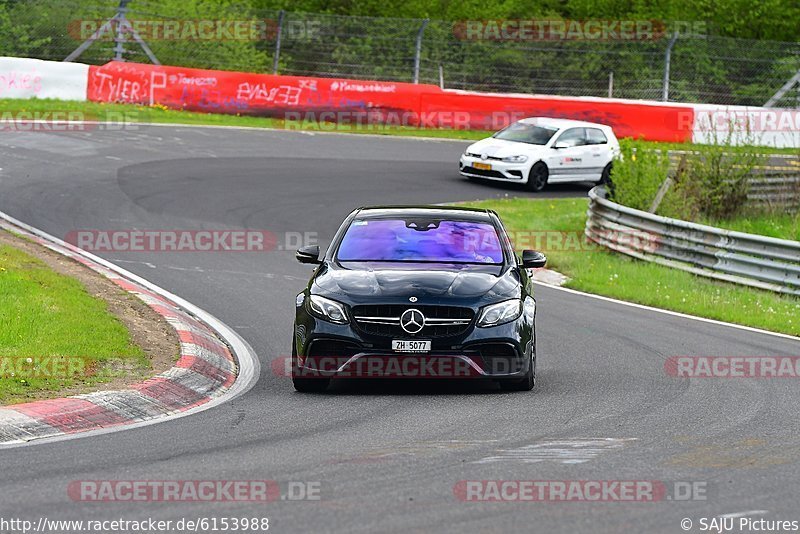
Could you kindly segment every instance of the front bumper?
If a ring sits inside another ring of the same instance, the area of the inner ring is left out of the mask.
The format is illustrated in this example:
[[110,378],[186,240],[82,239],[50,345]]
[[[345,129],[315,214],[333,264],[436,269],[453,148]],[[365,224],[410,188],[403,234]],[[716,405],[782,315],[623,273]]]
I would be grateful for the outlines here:
[[[527,373],[533,348],[532,326],[523,315],[515,321],[495,327],[483,328],[472,327],[462,336],[433,338],[421,337],[417,339],[431,339],[431,352],[417,353],[395,352],[391,350],[391,337],[367,335],[354,326],[334,324],[303,314],[295,326],[297,356],[294,364],[295,376],[333,378],[489,378],[518,378]],[[403,339],[415,339],[411,335]]]
[[[497,160],[484,160],[470,156],[462,155],[459,162],[459,171],[462,176],[526,183],[528,178],[528,174],[530,165],[526,162],[522,163],[510,163]],[[486,170],[475,167],[475,163],[491,165],[491,170]]]

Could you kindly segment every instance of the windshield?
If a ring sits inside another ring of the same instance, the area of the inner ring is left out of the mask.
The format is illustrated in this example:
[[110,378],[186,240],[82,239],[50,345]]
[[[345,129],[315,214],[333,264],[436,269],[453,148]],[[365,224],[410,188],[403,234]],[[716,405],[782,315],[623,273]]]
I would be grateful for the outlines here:
[[487,222],[415,218],[403,219],[354,219],[340,243],[337,255],[338,261],[424,262],[486,264],[503,264],[503,252],[498,235],[493,225]]
[[494,134],[494,138],[537,145],[545,145],[552,137],[556,132],[558,128],[550,128],[519,122],[517,122]]

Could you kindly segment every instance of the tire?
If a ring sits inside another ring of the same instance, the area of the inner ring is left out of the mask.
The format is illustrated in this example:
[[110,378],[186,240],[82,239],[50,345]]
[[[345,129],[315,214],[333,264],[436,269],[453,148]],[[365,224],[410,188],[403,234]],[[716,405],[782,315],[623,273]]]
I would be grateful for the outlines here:
[[302,393],[320,393],[325,391],[330,383],[330,379],[326,378],[303,378],[293,377],[293,384],[296,391]]
[[543,190],[547,184],[549,176],[549,170],[547,166],[544,162],[540,161],[534,164],[529,173],[527,185],[528,189],[535,192],[539,192]]
[[513,380],[503,380],[498,383],[503,391],[531,391],[535,385],[535,369],[536,361],[535,357],[530,357],[530,364],[526,373],[522,378]]
[[612,163],[608,163],[602,172],[600,182],[599,180],[598,185],[611,185],[611,179]]
[[292,379],[295,390],[302,393],[317,393],[324,392],[327,388],[330,382],[330,378],[317,377],[313,378],[299,377],[300,372],[297,360],[297,352],[295,339],[293,340],[292,347]]

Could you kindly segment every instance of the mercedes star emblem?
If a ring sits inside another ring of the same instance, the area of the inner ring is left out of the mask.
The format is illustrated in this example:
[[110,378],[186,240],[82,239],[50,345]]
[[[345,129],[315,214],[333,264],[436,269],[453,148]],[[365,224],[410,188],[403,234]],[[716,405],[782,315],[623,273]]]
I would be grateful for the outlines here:
[[403,330],[410,334],[415,334],[420,332],[423,328],[425,324],[425,317],[418,309],[408,309],[400,316],[400,324]]

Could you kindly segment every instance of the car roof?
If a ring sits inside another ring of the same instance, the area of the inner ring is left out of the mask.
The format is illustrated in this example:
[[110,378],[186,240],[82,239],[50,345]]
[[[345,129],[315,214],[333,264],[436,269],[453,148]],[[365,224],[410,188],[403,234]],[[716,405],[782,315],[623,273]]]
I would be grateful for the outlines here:
[[357,217],[377,218],[392,217],[429,217],[446,219],[450,218],[461,220],[490,221],[493,211],[486,209],[455,206],[369,206],[357,209]]
[[611,126],[591,122],[568,119],[541,117],[529,117],[520,120],[519,122],[526,124],[536,124],[536,125],[553,127],[561,129],[571,127],[592,127],[606,130],[610,130]]

